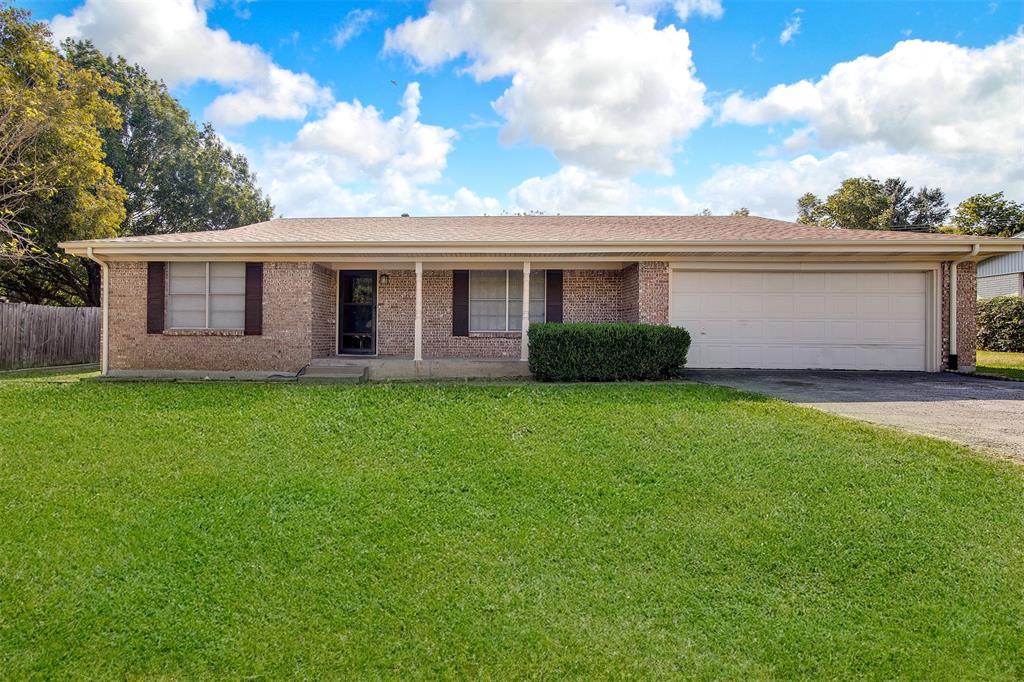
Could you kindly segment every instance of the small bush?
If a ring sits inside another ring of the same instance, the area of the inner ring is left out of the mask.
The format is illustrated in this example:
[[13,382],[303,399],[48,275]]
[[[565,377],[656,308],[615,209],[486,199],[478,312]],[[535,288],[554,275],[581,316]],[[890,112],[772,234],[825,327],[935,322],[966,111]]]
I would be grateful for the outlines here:
[[979,349],[1008,352],[1024,352],[1024,299],[1017,296],[1001,296],[978,301],[977,306],[977,338]]
[[581,324],[542,323],[530,326],[528,333],[530,370],[539,381],[603,381],[648,380],[665,378],[684,365],[691,338],[684,328],[639,324]]

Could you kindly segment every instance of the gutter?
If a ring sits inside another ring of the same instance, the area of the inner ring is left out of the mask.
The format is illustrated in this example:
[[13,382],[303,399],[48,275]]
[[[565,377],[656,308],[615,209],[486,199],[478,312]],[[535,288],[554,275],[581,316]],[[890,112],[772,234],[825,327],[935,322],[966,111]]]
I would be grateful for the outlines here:
[[977,256],[981,248],[979,243],[975,243],[970,253],[957,259],[951,261],[949,280],[949,342],[948,369],[952,371],[958,371],[957,336],[957,307],[958,291],[957,272],[959,264],[972,259]]
[[101,269],[102,287],[101,301],[102,309],[101,359],[101,375],[105,377],[108,373],[109,359],[109,266],[106,262],[94,256],[93,247],[89,246],[87,249],[86,256],[100,265]]

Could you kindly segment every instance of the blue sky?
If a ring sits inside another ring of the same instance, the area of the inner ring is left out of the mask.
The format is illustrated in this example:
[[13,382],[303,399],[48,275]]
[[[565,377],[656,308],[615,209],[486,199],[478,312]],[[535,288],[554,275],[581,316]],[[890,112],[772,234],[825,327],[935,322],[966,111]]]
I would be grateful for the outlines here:
[[24,3],[37,18],[49,20],[56,35],[89,38],[105,51],[123,54],[166,81],[197,120],[212,120],[225,139],[248,156],[282,215],[433,214],[534,211],[569,213],[694,213],[706,207],[719,214],[744,205],[759,214],[790,218],[803,191],[826,193],[847,175],[901,175],[915,184],[940,185],[953,203],[972,193],[1000,191],[1024,200],[1024,4],[1003,2],[731,2],[727,0],[642,0],[575,3],[371,3],[165,0],[151,3],[120,0],[41,1]]

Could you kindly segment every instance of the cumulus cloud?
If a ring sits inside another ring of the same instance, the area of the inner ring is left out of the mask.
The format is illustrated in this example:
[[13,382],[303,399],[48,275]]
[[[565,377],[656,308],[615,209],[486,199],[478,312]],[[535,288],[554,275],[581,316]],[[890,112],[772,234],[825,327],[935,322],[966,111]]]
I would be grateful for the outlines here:
[[335,29],[331,39],[332,44],[339,49],[343,48],[346,44],[363,32],[368,24],[377,17],[376,11],[365,9],[352,9],[346,16],[342,23]]
[[462,186],[449,195],[425,189],[422,185],[441,181],[456,135],[455,130],[420,122],[421,91],[418,82],[407,86],[401,101],[401,112],[387,119],[380,110],[357,100],[337,103],[320,118],[304,124],[292,142],[276,146],[257,156],[255,163],[263,186],[272,196],[279,211],[288,216],[330,215],[396,215],[406,211],[420,215],[498,213],[502,207],[496,199],[480,196]]
[[327,155],[349,170],[345,175],[364,176],[380,176],[390,172],[414,182],[425,182],[438,180],[446,166],[448,153],[452,150],[456,131],[438,126],[419,122],[421,94],[418,82],[407,85],[402,101],[402,112],[387,121],[374,106],[365,106],[358,101],[336,103],[323,118],[306,123],[298,132],[294,146],[298,150]]
[[786,219],[795,219],[797,198],[807,191],[823,196],[833,191],[846,177],[871,175],[878,178],[900,176],[916,186],[926,185],[943,188],[950,203],[954,205],[966,197],[979,192],[991,192],[995,188],[1011,190],[1016,196],[1024,195],[1024,172],[1018,164],[1008,167],[987,163],[968,163],[918,152],[893,152],[880,143],[870,143],[823,155],[803,154],[791,159],[778,159],[749,164],[732,164],[717,168],[697,189],[699,200],[717,213],[727,212],[738,206],[746,206],[755,214]]
[[763,98],[749,99],[741,94],[732,94],[723,104],[720,121],[752,125],[799,121],[807,126],[790,145],[814,143],[825,149],[836,149],[850,145],[880,142],[899,152],[926,151],[941,154],[985,155],[1004,159],[1008,153],[1018,154],[1024,147],[1024,120],[1019,111],[1024,98],[1024,34],[1020,33],[988,47],[975,49],[942,42],[902,41],[880,57],[865,56],[835,65],[826,75],[815,81],[806,80],[772,87]]
[[724,102],[718,121],[750,125],[795,124],[796,128],[781,146],[795,158],[720,167],[699,187],[699,195],[718,208],[743,200],[752,210],[782,217],[794,217],[796,197],[805,192],[828,193],[845,177],[870,174],[879,177],[898,175],[917,185],[941,186],[953,203],[975,192],[1003,190],[1016,197],[1024,197],[1024,118],[1020,113],[1024,95],[1024,34],[1020,33],[989,46],[975,49],[942,42],[904,40],[879,57],[865,56],[835,65],[823,78],[773,86],[761,99],[734,94]]
[[145,3],[128,0],[87,0],[69,15],[57,15],[50,23],[55,40],[67,38],[90,39],[102,50],[120,55],[145,67],[150,74],[165,81],[169,86],[204,81],[213,82],[234,90],[216,99],[205,113],[216,123],[243,124],[261,117],[280,119],[302,119],[313,108],[330,101],[330,91],[318,85],[312,77],[277,66],[259,46],[234,41],[226,31],[209,27],[205,11],[192,0],[163,0],[157,3]]
[[670,157],[680,143],[710,115],[703,99],[706,88],[696,77],[687,32],[672,25],[657,29],[653,17],[628,11],[609,2],[527,5],[436,0],[424,17],[408,20],[386,33],[385,50],[409,55],[421,69],[435,67],[465,55],[469,62],[464,70],[480,82],[510,75],[512,83],[492,105],[505,121],[500,136],[507,142],[525,140],[550,148],[562,163],[583,167],[609,176],[622,177],[647,169],[671,173]]
[[695,204],[691,202],[682,189],[676,186],[651,188],[641,186],[629,179],[608,177],[587,169],[571,165],[564,166],[555,173],[547,176],[528,178],[509,192],[509,200],[512,211],[540,211],[550,214],[664,214],[678,212],[696,212]]

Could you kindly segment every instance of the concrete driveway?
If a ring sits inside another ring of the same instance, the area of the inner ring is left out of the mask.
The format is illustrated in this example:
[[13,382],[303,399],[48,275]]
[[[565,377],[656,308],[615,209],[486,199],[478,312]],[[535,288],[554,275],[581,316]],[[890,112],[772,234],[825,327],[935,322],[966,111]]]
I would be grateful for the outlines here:
[[718,370],[684,370],[683,378],[704,383],[712,383],[767,395],[849,417],[900,428],[922,434],[940,437],[988,450],[1024,461],[1024,382],[994,380],[947,373],[862,372],[858,371]]

